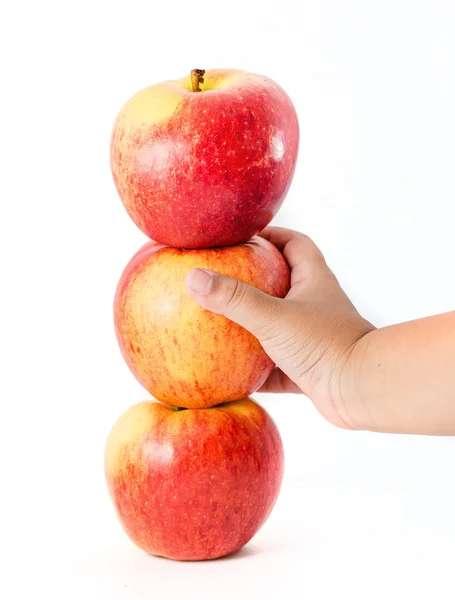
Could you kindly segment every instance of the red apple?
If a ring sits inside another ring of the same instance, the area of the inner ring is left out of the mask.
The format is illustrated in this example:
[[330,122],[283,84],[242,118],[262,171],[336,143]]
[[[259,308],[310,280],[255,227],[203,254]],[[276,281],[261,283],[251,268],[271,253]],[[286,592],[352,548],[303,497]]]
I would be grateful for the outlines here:
[[248,240],[268,224],[281,206],[292,180],[298,151],[299,133],[297,116],[292,102],[283,90],[269,78],[234,70],[210,70],[201,78],[195,70],[196,82],[190,77],[151,86],[139,92],[126,103],[116,119],[111,138],[111,166],[116,187],[127,211],[139,228],[152,239],[171,246],[183,248],[202,248],[242,243]]
[[133,542],[148,553],[179,560],[196,560],[213,559],[236,551],[246,544],[266,520],[277,499],[283,474],[283,450],[279,433],[273,421],[266,411],[249,398],[212,408],[197,410],[173,410],[157,402],[144,402],[131,407],[115,424],[108,438],[105,455],[105,469],[109,491],[122,525]]
[[134,256],[125,269],[118,284],[114,305],[116,334],[123,356],[134,375],[151,394],[166,404],[192,408],[200,408],[246,397],[256,390],[265,380],[273,368],[273,363],[268,357],[255,337],[238,325],[221,315],[214,314],[200,307],[185,291],[185,277],[192,267],[200,267],[213,270],[246,282],[273,296],[284,297],[289,289],[289,269],[283,257],[274,246],[262,238],[257,237],[245,244],[220,248],[184,251],[149,242]]

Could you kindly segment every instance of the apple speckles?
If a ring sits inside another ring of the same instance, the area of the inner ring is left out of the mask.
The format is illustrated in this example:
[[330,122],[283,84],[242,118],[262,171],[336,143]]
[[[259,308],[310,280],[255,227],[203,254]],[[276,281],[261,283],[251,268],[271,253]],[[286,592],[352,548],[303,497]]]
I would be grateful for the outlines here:
[[[123,273],[116,292],[115,311],[116,334],[125,359],[140,383],[164,403],[201,409],[174,412],[159,403],[146,402],[131,408],[115,425],[108,440],[105,465],[109,491],[126,532],[136,544],[148,552],[181,560],[198,560],[226,555],[242,547],[265,521],[278,495],[283,469],[282,445],[277,429],[265,411],[245,396],[259,387],[274,367],[257,340],[241,327],[219,315],[203,310],[186,295],[184,280],[190,267],[205,267],[242,280],[280,298],[289,290],[289,271],[280,253],[266,241],[257,238],[236,247],[226,245],[246,241],[270,221],[283,199],[292,178],[298,143],[298,128],[292,104],[273,82],[267,90],[257,85],[258,77],[245,77],[241,85],[226,94],[188,94],[173,104],[164,101],[150,123],[149,103],[135,104],[132,116],[123,110],[112,135],[111,162],[115,184],[131,217],[145,233],[171,245],[187,247],[186,252],[149,242],[135,255]],[[213,245],[223,246],[206,250],[190,250]],[[203,409],[226,401],[210,411]]]
[[[195,248],[235,244],[245,241],[267,225],[283,201],[293,175],[298,145],[298,124],[294,109],[286,95],[271,81],[263,82],[255,77],[250,81],[243,75],[238,75],[238,83],[213,94],[187,94],[168,119],[153,124],[153,113],[147,115],[150,126],[144,127],[144,114],[139,126],[134,116],[129,114],[128,103],[114,128],[111,147],[111,164],[116,186],[128,212],[139,227],[152,238],[176,247]],[[277,146],[273,147],[270,131],[281,131],[283,136],[282,158],[277,162]],[[135,158],[140,147],[149,147],[151,159],[148,163],[145,154],[139,162]],[[254,171],[251,165],[262,165]]]
[[[247,399],[210,410],[173,412],[158,403],[148,402],[132,407],[114,427],[108,439],[107,453],[122,456],[121,462],[114,462],[106,455],[106,473],[109,490],[124,528],[133,541],[147,552],[180,560],[195,560],[220,556],[235,551],[246,543],[265,521],[273,506],[279,491],[283,470],[283,454],[281,442],[276,426],[264,410],[251,400]],[[131,424],[140,424],[141,430],[131,429]],[[130,437],[125,439],[124,433],[130,425]]]
[[[185,292],[184,282],[188,270],[195,266],[208,268],[244,280],[270,294],[283,297],[289,288],[289,271],[282,256],[271,244],[260,238],[255,238],[246,244],[235,247],[183,251],[172,248],[164,248],[152,242],[144,246],[127,266],[118,285],[115,302],[115,321],[117,337],[127,364],[140,382],[153,395],[167,404],[191,407],[210,406],[228,400],[239,399],[255,391],[263,382],[273,367],[273,363],[267,356],[256,339],[244,329],[221,316],[206,311],[197,305]],[[241,377],[234,377],[235,372],[241,373]],[[138,346],[141,350],[140,354],[134,351]]]

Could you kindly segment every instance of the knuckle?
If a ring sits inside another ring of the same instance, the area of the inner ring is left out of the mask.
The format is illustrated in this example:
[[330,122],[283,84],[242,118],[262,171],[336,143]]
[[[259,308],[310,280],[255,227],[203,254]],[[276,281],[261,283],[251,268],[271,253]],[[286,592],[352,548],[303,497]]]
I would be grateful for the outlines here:
[[225,306],[231,310],[236,310],[240,305],[244,304],[248,289],[246,285],[241,282],[237,280],[230,280],[224,291],[224,300]]
[[254,334],[263,343],[269,343],[280,333],[283,323],[283,314],[284,300],[279,299],[271,305],[266,307],[264,306],[260,311],[262,317],[260,322],[256,323]]

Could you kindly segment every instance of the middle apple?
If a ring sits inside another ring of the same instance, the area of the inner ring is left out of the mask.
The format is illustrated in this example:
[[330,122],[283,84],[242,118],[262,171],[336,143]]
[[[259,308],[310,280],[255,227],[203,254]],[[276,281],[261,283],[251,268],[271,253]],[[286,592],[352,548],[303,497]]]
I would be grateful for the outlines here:
[[118,284],[114,304],[114,314],[117,339],[126,362],[137,379],[154,397],[166,404],[189,408],[203,408],[246,397],[259,388],[273,369],[273,365],[256,338],[243,328],[224,317],[203,309],[188,296],[185,286],[186,274],[193,268],[205,268],[240,280],[258,288],[267,294],[282,298],[288,293],[290,282],[289,268],[279,251],[270,243],[259,237],[254,237],[247,243],[235,246],[187,251],[148,242],[136,254],[127,265]]

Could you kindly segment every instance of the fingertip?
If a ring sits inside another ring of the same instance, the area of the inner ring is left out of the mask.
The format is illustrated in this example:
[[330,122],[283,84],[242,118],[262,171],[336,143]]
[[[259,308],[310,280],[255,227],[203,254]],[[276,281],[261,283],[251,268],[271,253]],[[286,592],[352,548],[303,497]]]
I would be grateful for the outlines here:
[[264,239],[269,240],[270,236],[274,233],[272,232],[277,229],[277,228],[273,226],[269,226],[265,228],[262,231],[257,234],[258,236],[263,238]]
[[267,379],[260,387],[257,391],[259,393],[288,393],[301,394],[303,393],[300,387],[287,375],[278,367],[275,367],[272,371]]
[[279,227],[272,226],[268,226],[258,235],[262,237],[271,243],[281,251],[283,251],[286,246],[290,241],[295,240],[302,240],[306,238],[305,234],[290,229]]

